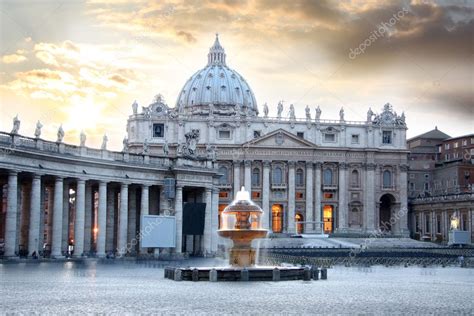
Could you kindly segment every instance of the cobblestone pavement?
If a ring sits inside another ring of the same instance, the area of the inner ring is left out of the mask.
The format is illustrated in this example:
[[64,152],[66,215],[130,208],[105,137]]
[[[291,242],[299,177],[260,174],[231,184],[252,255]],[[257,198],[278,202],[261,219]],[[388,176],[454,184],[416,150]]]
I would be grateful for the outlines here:
[[[163,269],[155,265],[128,263],[100,264],[95,262],[83,264],[68,262],[64,263],[18,264],[0,264],[0,314],[82,314],[87,313],[122,314],[254,314],[258,315],[275,314],[414,314],[473,314],[473,298],[474,270],[451,267],[442,268],[400,267],[388,267],[354,268],[336,267],[328,270],[328,280],[276,282],[175,282],[163,278]],[[210,261],[202,261],[207,266]]]

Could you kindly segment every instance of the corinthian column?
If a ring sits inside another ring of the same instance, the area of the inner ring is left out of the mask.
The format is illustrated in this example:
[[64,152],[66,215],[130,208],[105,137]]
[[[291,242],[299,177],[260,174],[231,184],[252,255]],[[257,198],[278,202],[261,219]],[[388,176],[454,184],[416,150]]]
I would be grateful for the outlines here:
[[62,243],[63,215],[63,178],[59,177],[56,177],[55,182],[54,196],[53,217],[52,247],[52,251],[51,253],[52,257],[62,257],[62,251],[61,247]]
[[74,232],[74,256],[79,257],[83,254],[84,250],[84,240],[85,218],[85,180],[79,178],[77,181],[76,207],[75,213]]
[[375,171],[376,165],[372,163],[368,163],[366,166],[366,186],[365,190],[366,194],[366,228],[368,232],[373,232],[375,229],[375,214],[376,210],[375,205]]
[[[305,220],[308,221],[313,221],[313,212],[314,214],[313,207],[313,163],[311,162],[307,162],[306,165],[306,191],[305,195],[306,201],[306,213]],[[305,227],[309,230],[307,231],[312,231],[314,230],[314,226],[312,223],[310,226],[306,225]]]
[[289,169],[288,176],[288,221],[287,232],[290,233],[295,233],[295,162],[293,161],[289,161],[291,162],[288,162]]
[[212,252],[211,247],[211,234],[212,234],[211,230],[212,224],[212,216],[211,212],[212,208],[212,189],[210,188],[206,188],[205,191],[205,199],[206,203],[205,214],[204,237],[204,250],[206,254],[210,254]]
[[[315,165],[315,186],[314,190],[315,194],[315,221],[320,222],[322,221],[321,216],[321,170],[322,164],[318,161]],[[321,223],[317,223],[317,230],[319,233],[320,229],[322,234],[322,227]]]
[[400,210],[398,215],[400,219],[399,218],[400,233],[405,236],[409,237],[408,222],[408,207],[407,202],[408,204],[407,189],[407,177],[408,165],[400,165],[400,186],[399,184],[400,191],[400,201],[401,205]]
[[182,249],[182,221],[183,217],[182,196],[182,191],[183,187],[178,185],[176,186],[175,207],[176,229],[176,243],[175,252],[177,253],[181,253]]
[[15,256],[15,251],[17,248],[16,244],[17,242],[17,228],[18,206],[18,179],[17,172],[11,171],[9,173],[8,184],[7,210],[5,228],[5,257],[11,257]]
[[32,183],[30,203],[30,215],[29,228],[28,247],[28,251],[31,255],[35,251],[38,255],[39,247],[39,243],[40,233],[39,235],[40,227],[40,217],[41,195],[41,175],[34,175],[33,178]]
[[263,171],[262,194],[262,207],[263,211],[264,211],[262,224],[264,229],[270,229],[270,224],[269,226],[270,221],[271,211],[269,203],[270,195],[270,162],[268,161],[264,161],[263,164]]
[[236,160],[234,161],[233,162],[233,174],[234,190],[234,194],[233,192],[234,198],[240,189],[240,169],[241,161],[237,160]]
[[246,160],[244,164],[244,184],[246,191],[251,192],[251,162],[250,160]]
[[339,230],[343,230],[347,228],[348,206],[346,198],[347,189],[346,185],[346,181],[347,165],[344,163],[339,163],[339,186],[338,190],[339,204]]
[[141,237],[144,231],[143,232],[144,229],[142,219],[144,215],[149,215],[149,186],[147,185],[142,185],[141,193],[140,216],[140,241],[139,239],[140,247],[140,253],[144,254],[145,253],[147,252],[147,248],[143,248],[142,245],[142,237]]

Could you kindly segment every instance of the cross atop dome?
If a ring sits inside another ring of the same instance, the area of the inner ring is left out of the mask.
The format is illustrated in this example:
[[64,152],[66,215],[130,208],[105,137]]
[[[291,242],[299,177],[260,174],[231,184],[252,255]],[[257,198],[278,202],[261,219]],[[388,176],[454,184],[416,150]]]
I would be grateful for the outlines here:
[[224,48],[221,45],[219,41],[218,33],[216,33],[216,36],[215,41],[213,45],[210,49],[208,55],[208,65],[218,64],[219,65],[226,65],[226,56]]

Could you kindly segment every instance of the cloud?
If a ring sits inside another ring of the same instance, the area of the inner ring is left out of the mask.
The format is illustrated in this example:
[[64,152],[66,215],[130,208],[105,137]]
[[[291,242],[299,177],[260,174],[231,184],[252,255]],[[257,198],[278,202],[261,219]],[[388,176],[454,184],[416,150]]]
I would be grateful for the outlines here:
[[2,56],[2,62],[6,64],[15,64],[23,62],[27,60],[28,59],[24,56],[23,55],[24,51],[20,50],[18,50],[17,53],[13,54],[7,55]]
[[177,33],[178,37],[179,37],[183,38],[186,42],[191,43],[193,43],[197,41],[196,39],[191,33],[183,31],[178,31]]

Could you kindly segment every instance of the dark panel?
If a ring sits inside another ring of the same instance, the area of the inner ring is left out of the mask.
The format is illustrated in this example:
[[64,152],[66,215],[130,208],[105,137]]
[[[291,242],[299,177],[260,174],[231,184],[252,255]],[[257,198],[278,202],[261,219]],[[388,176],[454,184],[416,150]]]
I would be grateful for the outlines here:
[[203,235],[204,230],[204,226],[205,214],[206,203],[185,203],[183,210],[183,235]]

